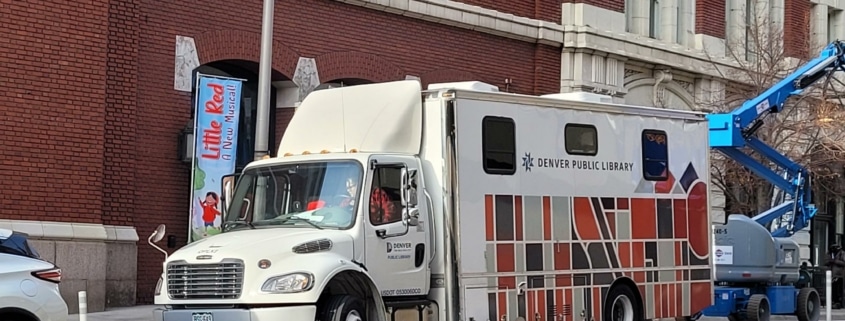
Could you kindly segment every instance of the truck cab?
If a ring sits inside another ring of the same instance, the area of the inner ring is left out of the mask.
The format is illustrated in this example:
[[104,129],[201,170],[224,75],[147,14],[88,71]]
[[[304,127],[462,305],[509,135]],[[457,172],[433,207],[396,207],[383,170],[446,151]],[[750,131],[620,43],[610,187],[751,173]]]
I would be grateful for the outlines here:
[[[416,100],[405,100],[407,108],[393,108],[374,114],[343,117],[343,105],[325,102],[344,92],[337,90],[312,93],[297,113],[280,145],[279,156],[250,163],[240,174],[224,177],[222,181],[236,180],[237,184],[223,184],[223,233],[188,244],[169,257],[164,264],[164,271],[155,295],[155,303],[168,306],[156,313],[156,320],[259,320],[284,318],[300,320],[384,320],[385,301],[414,301],[423,299],[428,295],[433,254],[431,220],[431,200],[427,193],[419,156],[421,105],[418,83],[404,88],[415,93]],[[367,99],[374,103],[400,103],[389,93],[380,93],[382,99]],[[379,117],[400,121],[370,129]],[[401,133],[416,127],[417,133]]]

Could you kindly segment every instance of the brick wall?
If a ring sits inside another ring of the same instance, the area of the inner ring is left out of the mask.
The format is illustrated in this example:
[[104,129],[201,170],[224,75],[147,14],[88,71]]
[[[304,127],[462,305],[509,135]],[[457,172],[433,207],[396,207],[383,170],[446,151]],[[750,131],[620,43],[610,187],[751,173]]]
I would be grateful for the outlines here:
[[[338,77],[361,78],[373,81],[404,79],[405,74],[419,75],[424,82],[437,76],[437,81],[469,80],[456,76],[471,74],[475,80],[485,81],[505,88],[504,80],[509,77],[514,81],[509,91],[523,93],[553,93],[558,91],[559,50],[555,48],[521,42],[331,1],[277,1],[273,68],[286,77],[292,77],[298,56],[317,58],[321,80],[326,81]],[[169,233],[178,236],[178,246],[184,245],[187,226],[189,166],[176,160],[176,137],[190,117],[190,95],[173,90],[174,41],[177,34],[196,38],[201,63],[224,59],[239,59],[258,60],[260,33],[261,2],[246,2],[233,5],[223,1],[211,1],[201,6],[185,6],[179,3],[144,3],[138,10],[140,32],[138,46],[138,112],[136,117],[137,155],[144,155],[135,164],[135,212],[145,218],[134,221],[143,239],[160,223],[167,224]],[[141,303],[152,303],[152,292],[161,269],[162,255],[141,241],[139,245],[138,282],[138,298]],[[276,109],[276,143],[280,140],[293,109]],[[214,21],[226,21],[226,25],[208,25]],[[435,72],[444,70],[457,70],[453,73]]]
[[2,153],[0,169],[4,191],[0,197],[0,219],[19,219],[101,223],[104,204],[102,194],[104,186],[103,177],[104,125],[106,93],[106,65],[108,42],[109,5],[106,0],[80,2],[40,2],[6,1],[0,2],[0,105],[0,125],[3,129],[3,138],[0,142]]
[[791,1],[785,1],[784,14],[784,39],[783,37],[784,52],[787,56],[801,58],[806,58],[808,54],[808,50],[810,45],[810,26],[811,4],[810,0],[793,0]]
[[726,0],[697,0],[695,11],[696,16],[695,25],[695,30],[696,34],[704,34],[710,36],[724,39],[726,34]]
[[110,0],[109,6],[108,55],[107,66],[105,126],[103,168],[103,223],[122,226],[133,226],[135,214],[144,212],[136,208],[135,195],[135,181],[136,149],[138,143],[144,143],[143,139],[138,139],[136,128],[138,97],[137,89],[138,66],[138,43],[139,39],[138,18],[138,0]]
[[592,5],[598,7],[619,12],[624,12],[625,0],[564,0],[563,3],[583,3]]
[[543,20],[556,23],[560,23],[561,3],[568,1],[563,0],[513,0],[509,1],[489,0],[456,0],[464,3],[490,9],[513,14],[518,16]]
[[490,9],[512,14],[518,16],[532,18],[556,23],[560,23],[561,19],[561,3],[584,3],[619,12],[624,12],[624,0],[514,0],[510,1],[488,0],[456,0],[464,3]]

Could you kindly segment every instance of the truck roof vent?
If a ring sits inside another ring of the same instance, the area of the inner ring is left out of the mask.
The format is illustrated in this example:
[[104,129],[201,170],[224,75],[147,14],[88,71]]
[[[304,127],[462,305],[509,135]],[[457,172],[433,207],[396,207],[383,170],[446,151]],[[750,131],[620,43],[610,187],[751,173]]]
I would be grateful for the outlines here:
[[462,82],[436,83],[427,85],[429,90],[446,89],[454,89],[475,91],[492,92],[497,92],[499,91],[498,87],[491,84],[486,83],[478,81],[466,81]]
[[322,239],[306,242],[293,247],[292,252],[299,254],[304,254],[330,250],[332,248],[332,244],[331,240],[326,238]]
[[612,97],[608,95],[599,94],[587,92],[572,92],[568,93],[562,93],[542,95],[541,97],[548,98],[588,102],[608,103],[612,103]]

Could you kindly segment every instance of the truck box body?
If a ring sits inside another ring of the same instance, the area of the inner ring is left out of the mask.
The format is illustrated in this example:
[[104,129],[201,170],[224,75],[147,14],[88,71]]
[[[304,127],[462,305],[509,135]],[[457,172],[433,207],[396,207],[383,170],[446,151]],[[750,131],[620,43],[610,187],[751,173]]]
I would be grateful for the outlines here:
[[[429,320],[555,320],[605,320],[612,301],[630,288],[631,305],[646,319],[690,316],[713,303],[709,187],[708,123],[700,113],[483,91],[487,86],[451,84],[424,91],[412,80],[315,91],[305,99],[293,118],[279,146],[278,157],[252,162],[243,172],[225,218],[233,229],[185,246],[168,258],[155,304],[168,304],[156,320],[214,316],[260,320],[288,317],[309,320],[330,310],[345,314],[327,297],[350,295],[348,288],[362,289],[357,299],[367,303],[368,313],[416,305],[432,310]],[[190,283],[192,268],[220,262],[240,262],[236,293],[190,297],[195,290]],[[345,187],[359,192],[347,225],[331,221],[345,213],[329,205],[331,196],[344,193],[341,175],[351,175]],[[268,293],[282,282],[272,278],[298,273],[303,289],[284,293]],[[258,219],[273,210],[279,217]],[[258,184],[261,172],[273,173]]]
[[[499,94],[456,91],[452,103],[455,116],[457,179],[460,280],[465,316],[496,321],[503,315],[541,316],[548,320],[565,311],[572,313],[563,320],[573,320],[582,312],[601,321],[601,305],[610,286],[621,277],[630,277],[636,284],[644,301],[645,319],[694,314],[712,303],[712,280],[710,252],[711,237],[709,203],[709,155],[707,122],[700,115],[648,108],[562,101]],[[525,283],[524,295],[514,290]],[[646,180],[644,172],[653,176]]]

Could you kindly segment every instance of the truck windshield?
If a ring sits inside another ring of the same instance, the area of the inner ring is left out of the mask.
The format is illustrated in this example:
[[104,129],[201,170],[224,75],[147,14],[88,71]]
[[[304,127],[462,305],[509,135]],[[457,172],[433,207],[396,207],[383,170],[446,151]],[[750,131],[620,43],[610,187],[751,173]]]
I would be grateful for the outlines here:
[[317,228],[345,229],[351,227],[354,221],[362,174],[362,168],[359,162],[345,160],[341,161],[314,162],[268,166],[245,170],[235,191],[223,225],[223,232],[245,228],[278,227]]

